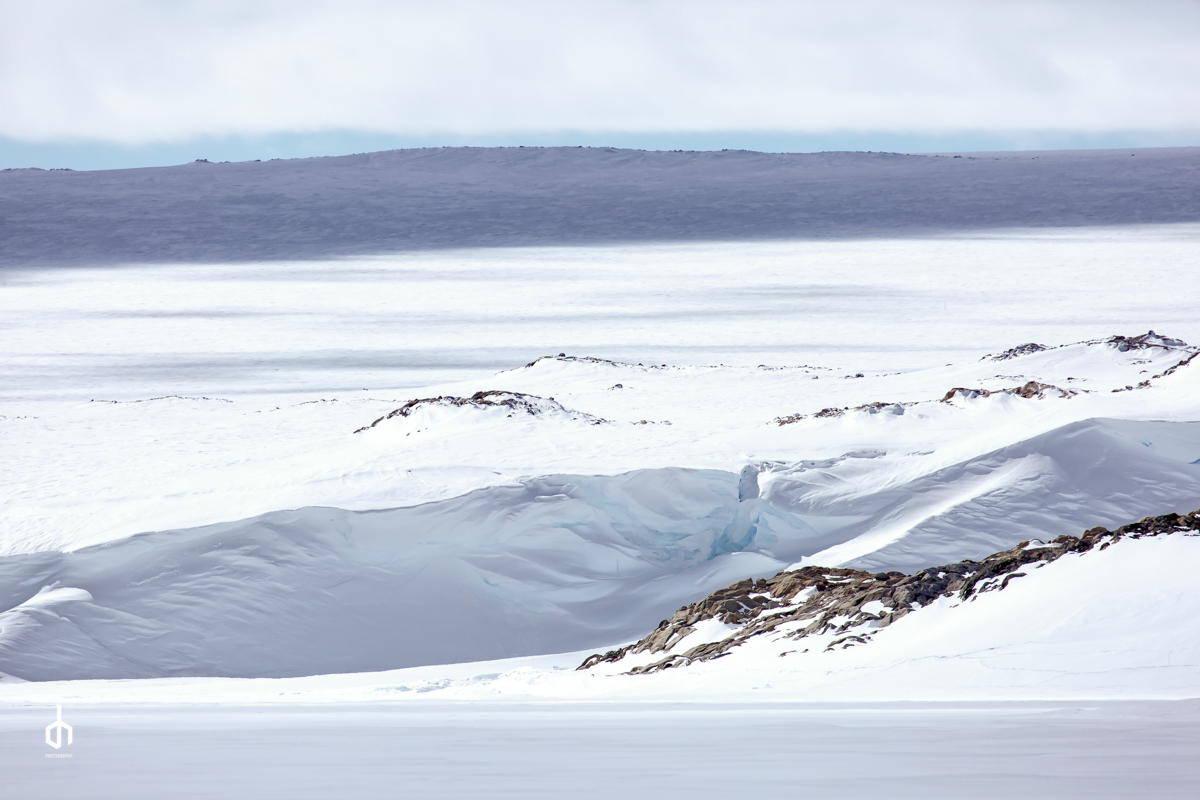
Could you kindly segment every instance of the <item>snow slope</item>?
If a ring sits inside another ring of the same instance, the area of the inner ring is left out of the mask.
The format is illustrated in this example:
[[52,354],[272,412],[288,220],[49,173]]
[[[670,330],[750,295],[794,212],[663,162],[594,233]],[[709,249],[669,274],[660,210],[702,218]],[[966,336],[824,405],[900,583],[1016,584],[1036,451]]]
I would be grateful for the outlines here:
[[[1114,392],[1169,370],[1193,351],[1173,346],[1124,351],[1103,342],[1056,348],[998,362],[974,353],[954,364],[921,370],[853,372],[845,369],[678,366],[666,368],[557,357],[488,377],[395,393],[389,402],[374,393],[311,397],[146,394],[127,401],[85,403],[51,400],[12,402],[9,419],[0,420],[7,458],[1,465],[6,525],[0,552],[76,548],[146,531],[182,528],[247,518],[280,509],[319,505],[355,510],[382,509],[456,497],[474,489],[544,474],[613,474],[648,468],[681,467],[739,472],[749,464],[842,460],[828,466],[840,475],[872,474],[902,483],[1070,423],[1093,418],[1181,421],[1196,419],[1195,389],[1200,373],[1194,361],[1138,390]],[[509,415],[505,409],[468,407],[431,408],[354,433],[416,397],[464,397],[491,390],[518,392],[550,400],[575,415]],[[997,394],[939,402],[952,387],[1010,389],[1033,380],[1079,392],[1071,396]],[[876,402],[913,403],[876,414],[851,410],[838,417],[815,417],[823,408],[854,408]],[[139,385],[136,375],[123,379],[126,392]],[[781,426],[776,419],[808,416]]]
[[748,553],[712,561],[713,555],[738,549],[750,519],[738,519],[735,476],[709,471],[662,470],[605,478],[554,476],[474,492],[458,499],[387,512],[353,512],[316,508],[274,513],[243,522],[138,536],[70,553],[43,553],[0,560],[7,597],[0,620],[0,671],[30,679],[183,675],[273,676],[368,670],[573,650],[628,637],[650,623],[657,609],[751,573],[776,572],[782,564],[772,558]]
[[670,610],[734,579],[773,573],[792,563],[909,570],[992,552],[1032,536],[1047,536],[1200,505],[1200,428],[1196,427],[1200,358],[1181,340],[1148,334],[998,350],[924,370],[854,372],[822,366],[683,366],[556,355],[484,378],[432,387],[395,400],[318,398],[273,407],[278,395],[247,399],[168,395],[105,403],[24,402],[39,414],[7,418],[6,519],[0,671],[28,679],[186,675],[302,675],[501,658],[606,646],[635,636]]
[[[1175,699],[1196,697],[1200,664],[1200,637],[1191,621],[1199,610],[1193,582],[1200,536],[1172,535],[1122,540],[1106,548],[1065,555],[1041,567],[1032,566],[998,590],[976,592],[970,599],[943,597],[872,633],[867,644],[827,647],[838,635],[827,631],[799,641],[775,635],[754,637],[724,657],[648,674],[625,674],[630,666],[661,659],[661,652],[578,671],[588,652],[504,661],[422,667],[385,672],[264,680],[177,678],[129,682],[95,681],[0,684],[0,700],[11,704],[86,703],[216,703],[225,704],[494,702],[510,705],[541,701],[772,703],[801,702],[850,703],[897,701],[975,702],[1032,700]],[[679,644],[682,650],[736,631],[698,627]]]
[[668,610],[735,579],[772,574],[790,562],[906,569],[983,555],[1036,535],[1044,539],[1091,525],[1200,504],[1200,423],[1088,420],[898,483],[896,472],[914,471],[911,455],[866,472],[857,463],[883,459],[855,457],[776,465],[775,472],[657,469],[604,477],[550,475],[408,508],[369,512],[309,508],[190,530],[145,534],[67,553],[46,552],[1,558],[0,671],[29,680],[198,675],[277,676],[370,670],[567,651],[617,642],[637,634]]
[[[1145,518],[1110,531],[1098,526],[1081,535],[1028,540],[985,558],[932,567],[911,575],[810,567],[783,572],[769,580],[742,580],[676,612],[635,645],[589,657],[579,668],[642,675],[678,668],[703,673],[718,659],[770,669],[763,655],[813,662],[817,668],[831,669],[840,653],[857,648],[871,650],[880,636],[895,645],[932,653],[903,658],[906,668],[942,653],[961,663],[978,653],[982,667],[1005,669],[1004,657],[991,657],[1017,641],[1038,653],[1051,654],[1042,660],[1039,684],[1055,670],[1055,661],[1103,646],[1114,650],[1090,654],[1087,667],[1059,668],[1063,679],[1077,684],[1130,670],[1116,682],[1141,682],[1163,689],[1173,682],[1190,687],[1198,661],[1193,626],[1177,624],[1190,612],[1192,602],[1178,570],[1159,563],[1171,558],[1190,559],[1188,540],[1200,537],[1200,511]],[[1131,581],[1114,573],[1112,558],[1099,556],[1120,545],[1122,567],[1145,570],[1139,592],[1118,592],[1119,598],[1098,598],[1096,583]],[[1030,620],[1028,595],[1003,595],[1032,576],[1043,622]],[[1029,672],[1039,658],[1014,659],[1013,672]],[[905,634],[898,640],[886,631],[915,615],[919,622],[905,622]],[[1064,559],[1074,567],[1054,566]],[[884,664],[892,657],[884,647]]]

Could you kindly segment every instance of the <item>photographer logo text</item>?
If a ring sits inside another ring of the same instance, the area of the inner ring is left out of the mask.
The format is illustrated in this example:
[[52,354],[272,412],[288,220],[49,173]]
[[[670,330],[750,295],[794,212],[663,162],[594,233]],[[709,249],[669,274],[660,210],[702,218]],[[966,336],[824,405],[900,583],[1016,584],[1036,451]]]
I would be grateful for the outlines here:
[[73,742],[73,727],[63,722],[61,705],[57,705],[57,720],[45,728],[45,740],[48,745],[58,751],[63,745],[63,736],[64,730],[66,735],[66,744],[70,746]]

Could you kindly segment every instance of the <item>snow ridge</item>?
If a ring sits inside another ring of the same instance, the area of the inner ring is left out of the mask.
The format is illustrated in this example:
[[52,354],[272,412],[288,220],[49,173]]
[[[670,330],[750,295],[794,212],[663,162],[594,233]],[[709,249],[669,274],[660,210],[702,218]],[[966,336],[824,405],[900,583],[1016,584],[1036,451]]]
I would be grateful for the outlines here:
[[[1006,589],[1010,582],[1027,574],[1020,569],[1039,568],[1068,554],[1103,550],[1120,540],[1176,534],[1200,537],[1200,509],[1187,514],[1170,514],[1146,518],[1111,531],[1098,525],[1078,537],[1062,535],[1049,542],[1031,539],[977,562],[972,560],[926,569],[909,576],[896,571],[872,574],[860,570],[811,566],[779,573],[771,579],[741,580],[681,609],[637,643],[588,658],[576,669],[586,670],[604,663],[618,664],[634,655],[666,653],[661,659],[631,667],[626,674],[647,674],[726,656],[748,640],[785,629],[784,637],[808,644],[809,637],[820,637],[826,651],[868,643],[876,631],[943,596],[968,601],[975,594]],[[727,637],[704,641],[678,653],[680,644],[710,620],[719,620]]]
[[572,419],[583,420],[595,425],[604,424],[607,420],[566,408],[552,398],[547,398],[516,392],[491,390],[477,392],[469,398],[449,396],[415,399],[379,418],[370,424],[353,431],[357,434],[371,429],[388,420],[398,417],[409,417],[419,410],[433,406],[450,407],[467,407],[483,409],[505,408],[509,410],[509,416],[521,411],[531,416],[544,416],[550,414],[570,415]]
[[[1184,358],[1165,369],[1135,384],[1131,383],[1110,390],[1115,393],[1147,388],[1156,380],[1172,375],[1181,368],[1189,365],[1200,353],[1200,348],[1189,345],[1183,340],[1162,336],[1151,330],[1144,334],[1132,336],[1115,335],[1105,339],[1098,339],[1052,346],[1030,342],[999,353],[982,356],[981,361],[1005,361],[1044,352],[1071,348],[1110,347],[1121,353],[1157,349],[1164,354],[1174,351],[1186,353]],[[1095,390],[1065,388],[1052,383],[1028,379],[1023,385],[994,389],[975,387],[957,386],[947,391],[937,402],[949,404],[956,398],[970,400],[998,395],[1007,395],[1028,399],[1066,399]],[[773,418],[772,424],[783,426],[814,418],[818,419],[842,417],[850,411],[872,414],[884,413],[896,416],[902,416],[907,408],[935,401],[916,401],[898,402],[876,401],[856,406],[828,407],[814,413],[797,413]],[[1000,376],[996,377],[1024,379],[1024,376]],[[858,373],[851,377],[863,377],[862,373]],[[1150,363],[1138,360],[1137,364]]]
[[[995,395],[1012,395],[1026,399],[1069,398],[1079,394],[1080,390],[1066,389],[1054,385],[1031,380],[1021,386],[992,390],[976,388],[955,387],[948,391],[938,402],[948,404],[958,396],[968,400]],[[810,418],[833,418],[840,417],[851,411],[872,414],[888,414],[899,416],[905,414],[905,408],[915,406],[919,402],[892,402],[877,401],[850,408],[829,407],[813,414],[794,414],[776,418],[772,421],[779,426],[791,424]],[[1182,362],[1163,375],[1168,374],[1187,362]],[[1149,380],[1142,382],[1148,387]]]

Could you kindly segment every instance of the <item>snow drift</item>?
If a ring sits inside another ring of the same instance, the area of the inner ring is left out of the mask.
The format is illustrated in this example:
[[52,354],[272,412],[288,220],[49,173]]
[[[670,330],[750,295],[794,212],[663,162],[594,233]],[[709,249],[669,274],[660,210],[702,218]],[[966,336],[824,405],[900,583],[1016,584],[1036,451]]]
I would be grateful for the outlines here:
[[[1067,556],[1105,550],[1126,538],[1134,540],[1161,536],[1200,537],[1200,511],[1146,518],[1111,531],[1099,525],[1078,537],[1062,535],[1049,540],[1031,539],[979,561],[968,560],[926,569],[910,576],[894,571],[873,574],[861,570],[811,567],[782,572],[770,579],[742,580],[680,610],[636,644],[587,658],[578,669],[583,670],[603,664],[625,665],[632,674],[645,674],[712,660],[736,653],[738,648],[759,636],[787,646],[829,652],[869,644],[878,632],[919,609],[945,598],[958,602],[953,609],[983,594],[1007,589],[1010,583]],[[709,635],[691,636],[703,628]],[[783,649],[781,657],[799,651]]]
[[613,476],[546,476],[413,507],[368,513],[313,507],[195,529],[145,534],[70,553],[43,552],[0,559],[0,672],[31,680],[188,675],[281,676],[385,669],[575,650],[628,640],[683,603],[736,579],[776,573],[792,561],[894,568],[978,557],[1020,541],[1200,503],[1200,424],[1096,420],[1073,424],[897,486],[844,485],[830,469],[843,459],[766,469],[752,465],[740,474],[715,470],[658,469]]
[[785,525],[783,518],[740,514],[734,474],[664,469],[609,478],[550,476],[412,508],[363,513],[317,508],[272,513],[248,521],[143,535],[69,553],[42,553],[0,560],[5,613],[0,614],[0,671],[28,679],[184,675],[273,676],[368,670],[569,650],[628,637],[651,621],[658,609],[746,574],[777,571],[781,562],[756,554],[713,561],[713,556],[743,549],[756,526]]
[[910,570],[963,558],[979,558],[1033,535],[1054,537],[1099,524],[1108,525],[1167,509],[1184,510],[1200,503],[1200,423],[1106,420],[1084,420],[895,485],[848,486],[827,480],[819,470],[800,469],[775,475],[766,496],[776,505],[820,527],[824,540],[806,543],[805,564],[852,566],[873,571],[895,569]]
[[[1193,566],[1200,555],[1200,512],[1145,519],[1110,531],[1098,527],[1079,536],[1027,541],[981,561],[946,565],[911,575],[814,568],[785,572],[769,580],[742,581],[681,610],[636,644],[588,658],[579,668],[602,679],[608,692],[664,696],[725,692],[741,696],[763,693],[777,699],[844,701],[1132,697],[1155,698],[1195,697],[1200,661],[1200,631],[1192,622],[1200,611]],[[557,692],[578,692],[580,687],[559,679]]]

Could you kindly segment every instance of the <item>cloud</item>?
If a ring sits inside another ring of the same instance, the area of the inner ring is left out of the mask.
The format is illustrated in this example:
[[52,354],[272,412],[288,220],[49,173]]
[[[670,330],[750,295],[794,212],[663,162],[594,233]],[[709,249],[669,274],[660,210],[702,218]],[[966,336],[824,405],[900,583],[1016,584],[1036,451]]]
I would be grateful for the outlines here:
[[1200,129],[1200,2],[882,2],[858,0],[839,2],[621,2],[354,2],[253,2],[0,0],[0,136],[29,141],[100,140],[132,145],[194,137],[347,130],[416,135],[528,131],[783,131],[886,130],[933,132],[964,130],[1108,131]]

